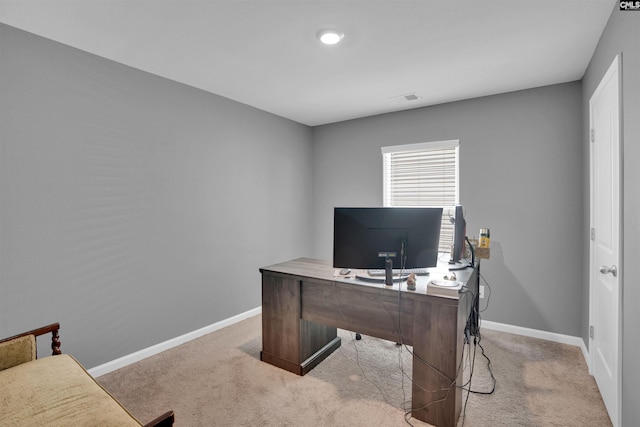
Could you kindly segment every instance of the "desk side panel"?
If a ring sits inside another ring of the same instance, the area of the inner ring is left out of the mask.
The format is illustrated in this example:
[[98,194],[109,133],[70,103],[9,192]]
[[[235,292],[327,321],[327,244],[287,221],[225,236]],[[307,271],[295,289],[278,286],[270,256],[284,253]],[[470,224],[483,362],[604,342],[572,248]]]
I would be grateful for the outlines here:
[[457,358],[457,334],[458,307],[454,305],[440,304],[425,301],[416,308],[414,346],[412,398],[413,404],[413,417],[437,426],[455,426],[455,412],[458,390],[455,386],[458,368],[460,362]]
[[262,280],[262,316],[263,348],[261,354],[261,359],[266,362],[302,376],[340,346],[336,327],[301,319],[301,306],[302,302],[301,285],[303,278],[284,274],[263,271]]
[[[413,388],[412,386],[413,417],[437,426],[448,427],[456,426],[461,411],[464,362],[463,358],[465,343],[464,331],[472,305],[474,293],[464,292],[457,301],[440,299],[422,302],[416,305],[414,332]],[[471,291],[477,292],[477,270],[468,279],[466,285]]]
[[300,288],[298,280],[281,275],[262,272],[262,350],[261,357],[264,361],[295,373],[300,374],[301,355],[300,336]]

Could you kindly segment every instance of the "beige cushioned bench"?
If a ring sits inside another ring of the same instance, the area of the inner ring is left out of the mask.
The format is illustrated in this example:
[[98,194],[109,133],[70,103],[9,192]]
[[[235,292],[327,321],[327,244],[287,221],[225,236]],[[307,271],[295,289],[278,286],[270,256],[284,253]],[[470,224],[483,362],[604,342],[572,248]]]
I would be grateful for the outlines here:
[[[174,416],[171,410],[147,424],[142,424],[97,382],[72,355],[59,354],[58,326],[54,323],[52,345],[54,355],[37,359],[36,350],[35,333],[26,333],[0,341],[0,420],[0,426],[116,426],[120,427],[133,426],[173,426]],[[39,332],[47,327],[34,331]]]

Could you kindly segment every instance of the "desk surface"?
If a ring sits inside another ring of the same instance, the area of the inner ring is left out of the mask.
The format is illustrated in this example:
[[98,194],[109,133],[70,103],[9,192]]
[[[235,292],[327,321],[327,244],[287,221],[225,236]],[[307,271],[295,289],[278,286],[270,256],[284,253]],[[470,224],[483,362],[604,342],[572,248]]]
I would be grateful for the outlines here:
[[[434,285],[431,281],[442,280],[445,275],[451,274],[446,263],[437,266],[429,269],[429,275],[417,275],[416,290],[408,290],[406,281],[396,282],[391,286],[386,286],[383,281],[378,282],[356,279],[355,274],[366,275],[365,270],[353,270],[350,276],[341,276],[336,272],[340,270],[333,268],[331,262],[310,258],[299,258],[261,268],[260,272],[266,271],[301,277],[354,284],[374,288],[391,290],[397,292],[399,286],[405,297],[419,297],[424,295],[459,300],[461,286],[455,287],[443,287]],[[472,268],[454,271],[459,283],[467,283],[473,272]]]

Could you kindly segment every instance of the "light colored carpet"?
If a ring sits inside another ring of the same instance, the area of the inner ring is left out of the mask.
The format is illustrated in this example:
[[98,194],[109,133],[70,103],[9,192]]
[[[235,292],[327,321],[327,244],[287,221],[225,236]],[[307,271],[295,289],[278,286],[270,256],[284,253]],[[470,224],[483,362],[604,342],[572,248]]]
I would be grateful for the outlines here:
[[[147,421],[169,409],[174,409],[177,426],[406,426],[403,404],[411,402],[411,357],[409,350],[394,343],[366,336],[357,342],[353,333],[341,330],[342,346],[303,378],[260,361],[261,337],[261,319],[259,315],[98,378],[99,382],[140,420]],[[481,344],[489,358],[497,383],[492,395],[470,394],[458,426],[477,427],[492,426],[611,426],[610,421],[594,380],[589,374],[581,350],[577,347],[483,329]],[[482,356],[477,346],[471,388],[477,391],[489,391],[492,387],[487,362]],[[466,361],[465,375],[468,379],[473,355],[473,346]],[[415,426],[427,426],[424,422],[409,418],[408,422]],[[468,397],[465,390],[462,402]]]

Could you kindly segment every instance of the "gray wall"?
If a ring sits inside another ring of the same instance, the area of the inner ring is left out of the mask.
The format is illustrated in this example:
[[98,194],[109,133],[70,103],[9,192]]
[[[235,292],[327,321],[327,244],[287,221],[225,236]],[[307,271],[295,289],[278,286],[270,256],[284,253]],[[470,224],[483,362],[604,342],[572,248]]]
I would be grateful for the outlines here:
[[581,112],[581,83],[573,82],[557,85],[333,124],[314,128],[313,169],[314,256],[330,260],[332,253],[332,209],[336,206],[380,206],[382,202],[382,164],[380,147],[384,146],[453,139],[460,139],[460,176],[461,202],[466,208],[468,236],[478,235],[479,227],[491,228],[491,259],[482,262],[482,273],[493,290],[488,308],[481,316],[487,320],[576,336],[582,332],[583,259],[580,248],[583,243],[583,170]]
[[73,354],[88,368],[260,306],[260,277],[257,267],[310,253],[311,130],[304,126],[197,89],[154,76],[0,24],[0,337],[52,322],[61,321],[63,351]]
[[[611,16],[583,79],[583,144],[585,148],[584,164],[586,172],[584,182],[586,196],[589,191],[588,170],[589,100],[606,71],[617,54],[621,54],[622,60],[621,76],[623,88],[621,116],[622,120],[623,184],[623,246],[621,274],[621,280],[623,302],[622,347],[622,426],[634,426],[640,424],[640,406],[638,400],[637,384],[640,383],[640,370],[637,361],[640,350],[640,335],[636,327],[640,324],[640,282],[638,278],[640,274],[640,248],[637,243],[640,236],[640,191],[640,171],[637,164],[640,154],[640,18],[639,12],[619,11],[617,3]],[[588,307],[589,301],[588,266],[589,242],[585,239],[584,268],[585,281],[582,293],[584,301],[583,329],[582,336],[588,343]],[[585,224],[589,224],[588,199],[585,208]]]

